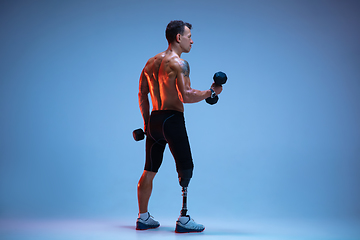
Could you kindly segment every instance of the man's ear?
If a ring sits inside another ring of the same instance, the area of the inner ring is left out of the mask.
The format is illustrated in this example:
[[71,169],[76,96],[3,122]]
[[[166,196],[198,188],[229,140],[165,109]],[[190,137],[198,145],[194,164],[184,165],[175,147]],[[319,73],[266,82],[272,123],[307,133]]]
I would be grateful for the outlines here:
[[176,36],[176,40],[179,44],[180,42],[181,34],[179,32]]

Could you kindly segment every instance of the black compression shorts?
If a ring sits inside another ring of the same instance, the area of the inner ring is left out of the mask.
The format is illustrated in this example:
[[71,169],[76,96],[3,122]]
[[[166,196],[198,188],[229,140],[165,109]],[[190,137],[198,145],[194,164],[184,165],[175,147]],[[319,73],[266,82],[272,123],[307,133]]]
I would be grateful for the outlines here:
[[172,110],[160,110],[151,112],[150,119],[148,125],[146,143],[146,157],[145,170],[153,172],[157,172],[161,165],[163,158],[163,154],[167,143],[169,144],[169,148],[175,160],[177,171],[180,177],[185,170],[192,170],[194,166],[185,125],[184,113]]

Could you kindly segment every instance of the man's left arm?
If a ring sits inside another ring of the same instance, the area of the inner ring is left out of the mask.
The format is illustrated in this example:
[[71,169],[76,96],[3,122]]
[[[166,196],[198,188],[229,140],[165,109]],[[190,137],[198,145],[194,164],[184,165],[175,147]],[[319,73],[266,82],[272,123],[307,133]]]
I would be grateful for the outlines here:
[[149,87],[147,79],[145,73],[144,74],[145,69],[146,68],[144,68],[141,74],[139,82],[139,92],[138,94],[139,106],[144,122],[144,132],[146,133],[147,130],[147,126],[150,114],[150,105],[148,97],[149,91]]
[[176,82],[178,93],[179,99],[184,103],[195,103],[203,100],[211,96],[211,91],[209,90],[202,91],[200,90],[192,89],[191,86],[189,74],[190,74],[190,70],[188,62],[184,60],[180,60],[180,64],[175,64],[173,65],[173,69],[175,69],[176,75]]

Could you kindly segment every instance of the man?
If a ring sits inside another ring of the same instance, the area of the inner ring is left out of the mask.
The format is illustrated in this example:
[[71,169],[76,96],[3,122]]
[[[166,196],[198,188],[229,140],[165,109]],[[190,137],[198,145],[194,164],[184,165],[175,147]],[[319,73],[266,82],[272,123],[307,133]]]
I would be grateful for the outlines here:
[[[139,106],[144,122],[144,130],[147,135],[146,140],[146,161],[144,171],[138,183],[138,194],[139,214],[136,224],[138,230],[144,230],[161,226],[148,212],[148,204],[152,189],[153,180],[162,162],[163,154],[167,143],[176,163],[176,168],[179,178],[179,182],[182,187],[187,187],[192,175],[194,165],[192,159],[190,147],[184,121],[184,108],[183,103],[195,103],[203,100],[207,98],[221,93],[223,87],[213,84],[209,90],[202,91],[191,88],[189,75],[190,71],[188,62],[180,58],[182,53],[188,53],[191,49],[193,42],[191,38],[191,31],[192,25],[181,21],[172,21],[167,25],[166,32],[166,38],[169,44],[167,50],[156,55],[148,60],[141,74],[139,82]],[[187,215],[182,214],[178,219],[176,223],[176,232],[200,232],[204,230],[204,226],[195,222]],[[153,108],[150,117],[148,93],[150,93]]]

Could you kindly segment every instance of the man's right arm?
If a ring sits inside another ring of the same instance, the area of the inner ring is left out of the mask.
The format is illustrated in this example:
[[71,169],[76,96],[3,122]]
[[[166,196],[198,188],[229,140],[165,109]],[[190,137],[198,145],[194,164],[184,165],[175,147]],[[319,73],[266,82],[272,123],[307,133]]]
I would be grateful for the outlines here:
[[146,133],[147,129],[147,126],[150,114],[150,106],[148,97],[149,91],[149,87],[146,75],[145,74],[145,68],[144,68],[141,74],[139,82],[139,91],[138,96],[139,102],[139,106],[144,122],[144,130]]

